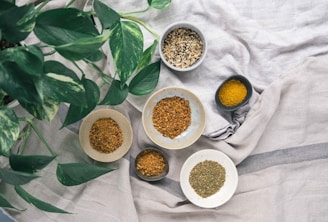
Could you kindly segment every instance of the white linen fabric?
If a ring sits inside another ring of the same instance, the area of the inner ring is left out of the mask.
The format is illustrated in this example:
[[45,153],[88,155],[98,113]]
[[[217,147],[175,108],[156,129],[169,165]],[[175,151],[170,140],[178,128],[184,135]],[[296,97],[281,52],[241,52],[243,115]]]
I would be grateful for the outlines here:
[[[326,34],[328,30],[327,15],[328,1],[287,1],[223,1],[207,0],[191,1],[173,0],[172,5],[164,11],[153,10],[137,16],[159,32],[172,22],[183,20],[191,21],[204,31],[209,47],[207,56],[203,64],[196,70],[189,73],[174,73],[163,65],[157,89],[173,85],[185,87],[195,93],[202,101],[206,110],[207,120],[204,135],[193,145],[185,149],[175,151],[165,150],[169,158],[170,170],[168,177],[159,182],[151,183],[138,180],[132,168],[136,154],[145,147],[154,145],[144,133],[141,122],[141,111],[148,96],[140,97],[129,96],[128,100],[123,104],[114,108],[120,111],[130,119],[134,133],[134,140],[130,152],[119,161],[103,166],[118,168],[114,171],[82,185],[71,187],[63,187],[55,178],[55,162],[41,172],[42,177],[23,187],[39,198],[73,213],[67,215],[46,213],[29,206],[17,197],[11,187],[1,184],[0,189],[17,206],[27,207],[26,212],[6,211],[18,221],[138,221],[142,222],[155,221],[215,221],[219,220],[234,221],[326,221],[326,213],[328,209],[328,117],[327,64],[328,38]],[[238,167],[239,181],[236,193],[229,202],[218,208],[212,209],[202,209],[191,204],[184,196],[179,185],[179,177],[181,166],[190,155],[201,149],[216,149],[228,154]],[[214,93],[221,81],[235,73],[242,74],[251,81],[256,92],[249,105],[232,116],[226,118],[219,114],[214,103]],[[78,142],[78,124],[59,130],[66,107],[62,106],[59,115],[50,123],[36,122],[46,138],[59,154],[59,162],[83,161],[96,163],[85,156]],[[121,1],[117,0],[105,0],[105,2],[119,12],[145,8],[148,2],[137,0]],[[28,152],[46,152],[34,134],[28,142]],[[153,37],[145,31],[145,40],[148,45],[152,43]],[[113,65],[106,67],[107,61],[103,61],[104,69],[112,71]]]

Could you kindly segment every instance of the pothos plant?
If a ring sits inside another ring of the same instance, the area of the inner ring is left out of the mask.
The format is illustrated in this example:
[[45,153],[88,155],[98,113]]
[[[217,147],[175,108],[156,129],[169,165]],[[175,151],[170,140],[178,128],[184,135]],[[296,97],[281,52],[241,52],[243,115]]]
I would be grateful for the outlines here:
[[[45,121],[51,121],[55,116],[62,102],[70,105],[62,127],[67,126],[80,120],[93,110],[98,105],[117,105],[122,103],[130,93],[136,95],[144,95],[153,91],[157,84],[160,72],[160,61],[153,61],[154,52],[157,46],[159,37],[157,33],[136,17],[132,16],[134,12],[120,13],[99,0],[94,0],[91,11],[85,11],[71,6],[74,0],[69,2],[66,7],[48,10],[41,10],[49,1],[45,1],[38,5],[28,4],[17,6],[14,0],[0,0],[0,39],[6,43],[17,43],[0,51],[0,102],[6,96],[13,98],[34,118]],[[0,103],[0,155],[9,162],[9,167],[0,168],[0,182],[13,185],[17,194],[28,203],[44,211],[62,213],[69,213],[64,210],[43,201],[28,193],[22,186],[39,177],[37,173],[55,159],[57,166],[56,173],[58,181],[66,186],[72,186],[84,183],[113,170],[86,163],[60,163],[57,159],[57,154],[38,129],[32,118],[17,115],[14,110],[4,103]],[[40,148],[44,147],[49,150],[49,155],[24,155],[25,141],[32,129],[42,142]],[[108,44],[116,69],[115,74],[105,73],[95,64],[104,57],[101,49],[104,44]],[[134,13],[141,13],[151,9],[164,9],[170,5],[171,0],[147,0],[148,6],[146,10],[139,10]],[[103,81],[99,86],[88,77],[81,67],[81,62],[91,66]],[[141,26],[154,35],[154,42],[149,46],[145,47]],[[53,53],[58,53],[80,71],[78,74],[60,61],[52,59]],[[10,203],[5,195],[0,192],[0,207],[19,209]],[[28,36],[33,34],[38,38],[40,43],[27,45],[23,42]],[[106,95],[101,97],[100,88],[108,84]],[[93,18],[99,19],[101,25],[100,32],[95,25]],[[24,140],[18,149],[13,149],[18,140]],[[25,130],[21,130],[20,123],[25,123]]]

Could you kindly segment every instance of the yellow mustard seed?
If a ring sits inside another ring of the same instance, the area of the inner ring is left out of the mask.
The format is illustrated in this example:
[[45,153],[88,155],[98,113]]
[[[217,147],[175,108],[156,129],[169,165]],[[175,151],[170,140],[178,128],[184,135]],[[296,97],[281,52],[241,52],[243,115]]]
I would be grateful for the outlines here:
[[245,98],[247,94],[247,89],[245,85],[240,81],[235,79],[231,79],[233,80],[230,80],[223,85],[219,91],[218,96],[221,103],[226,106],[230,107],[235,106],[241,103]]

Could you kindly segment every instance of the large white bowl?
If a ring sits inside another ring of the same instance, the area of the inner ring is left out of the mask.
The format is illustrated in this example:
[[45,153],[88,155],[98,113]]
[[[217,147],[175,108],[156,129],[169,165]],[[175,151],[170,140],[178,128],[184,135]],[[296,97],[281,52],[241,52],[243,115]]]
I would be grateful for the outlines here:
[[[234,194],[238,184],[238,173],[235,165],[231,159],[221,151],[209,149],[205,149],[197,152],[193,154],[186,160],[181,169],[180,176],[180,185],[183,192],[187,198],[194,204],[200,207],[205,208],[213,208],[218,207],[229,201]],[[226,179],[224,184],[219,191],[211,196],[204,198],[197,194],[191,186],[189,182],[189,176],[192,169],[199,163],[206,160],[210,160],[215,161],[225,168],[226,174]]]
[[[127,153],[130,148],[132,144],[133,136],[133,131],[130,123],[128,119],[121,113],[113,109],[106,108],[102,109],[96,110],[90,113],[83,121],[80,127],[79,133],[79,137],[80,143],[83,149],[88,156],[97,161],[102,162],[112,162],[117,160],[123,157]],[[121,146],[114,151],[110,153],[103,153],[98,151],[92,147],[90,143],[89,136],[90,130],[94,122],[102,118],[112,118],[119,126],[122,132],[123,136],[123,142]]]
[[[159,90],[150,96],[146,102],[143,109],[142,118],[142,123],[145,131],[148,137],[157,145],[164,148],[169,149],[180,149],[185,148],[193,144],[202,134],[205,127],[205,113],[204,108],[201,102],[195,94],[188,90],[183,88],[177,87],[168,87]],[[153,109],[158,102],[165,98],[172,97],[177,96],[184,99],[188,100],[191,110],[191,123],[189,127],[177,137],[173,139],[163,136],[153,125],[152,117]]]

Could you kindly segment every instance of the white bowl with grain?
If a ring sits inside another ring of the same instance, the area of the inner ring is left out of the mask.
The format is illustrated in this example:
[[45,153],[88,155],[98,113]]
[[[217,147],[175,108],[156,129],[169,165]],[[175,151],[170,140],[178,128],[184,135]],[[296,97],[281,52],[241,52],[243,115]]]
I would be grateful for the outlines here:
[[191,145],[197,141],[202,134],[205,127],[205,110],[199,98],[192,92],[184,88],[172,86],[170,87],[163,88],[157,91],[150,96],[144,106],[142,116],[142,123],[146,134],[150,140],[160,147],[172,150],[182,149]]
[[131,147],[133,139],[133,132],[131,124],[127,117],[120,112],[116,110],[108,108],[104,108],[93,111],[88,115],[83,120],[79,130],[79,140],[83,150],[89,157],[99,162],[113,162],[120,159],[128,152]]
[[173,70],[181,72],[189,71],[193,70],[199,66],[203,61],[206,55],[207,51],[207,45],[205,37],[202,31],[198,27],[191,23],[186,21],[182,21],[171,24],[167,27],[163,33],[160,38],[159,47],[159,51],[161,59],[167,67]]

